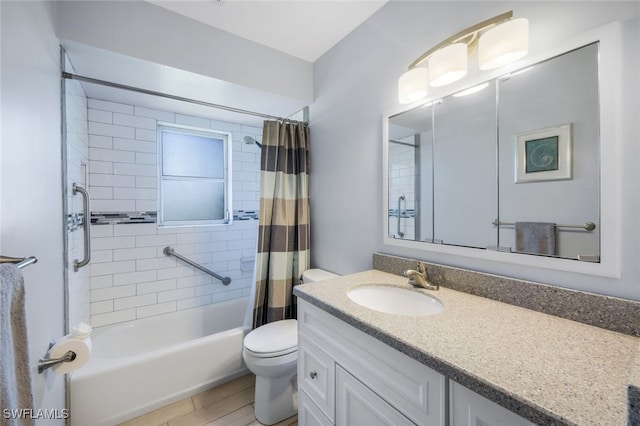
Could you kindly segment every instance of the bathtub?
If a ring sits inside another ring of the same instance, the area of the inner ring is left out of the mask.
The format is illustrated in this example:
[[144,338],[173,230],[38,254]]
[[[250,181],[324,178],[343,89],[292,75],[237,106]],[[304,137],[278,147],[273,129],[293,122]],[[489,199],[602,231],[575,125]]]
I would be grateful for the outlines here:
[[70,414],[72,426],[111,426],[192,395],[247,373],[242,357],[243,339],[250,328],[243,325],[248,302],[247,297],[238,299],[119,324],[96,328],[91,335],[93,347],[89,362],[70,376]]

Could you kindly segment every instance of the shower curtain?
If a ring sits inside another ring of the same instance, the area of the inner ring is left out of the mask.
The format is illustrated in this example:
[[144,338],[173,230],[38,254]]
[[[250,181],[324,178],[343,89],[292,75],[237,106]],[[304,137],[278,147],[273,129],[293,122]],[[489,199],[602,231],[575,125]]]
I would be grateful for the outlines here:
[[309,246],[309,129],[306,123],[282,121],[264,121],[261,160],[261,194],[255,296],[255,302],[253,312],[253,328],[274,321],[296,317],[296,305],[292,292],[294,286],[300,283],[301,274],[310,266]]

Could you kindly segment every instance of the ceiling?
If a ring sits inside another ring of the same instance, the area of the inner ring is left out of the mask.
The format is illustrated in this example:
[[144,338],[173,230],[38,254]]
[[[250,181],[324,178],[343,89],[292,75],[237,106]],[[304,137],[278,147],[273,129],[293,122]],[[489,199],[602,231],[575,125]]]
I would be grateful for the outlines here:
[[388,0],[287,0],[283,1],[257,0],[146,0],[156,5],[222,30],[310,62],[315,61],[385,4]]
[[[220,105],[282,117],[290,117],[307,105],[302,100],[290,98],[124,55],[64,39],[63,44],[74,68],[71,72],[80,75],[196,100],[201,103],[187,102],[90,83],[82,83],[86,95],[91,98],[172,111],[179,113],[262,127],[262,117],[226,111],[201,104],[206,103]],[[276,50],[307,61],[313,62],[379,9],[388,0],[344,0],[324,1],[302,0],[275,1],[267,0],[173,0],[169,1],[145,0],[150,3]]]

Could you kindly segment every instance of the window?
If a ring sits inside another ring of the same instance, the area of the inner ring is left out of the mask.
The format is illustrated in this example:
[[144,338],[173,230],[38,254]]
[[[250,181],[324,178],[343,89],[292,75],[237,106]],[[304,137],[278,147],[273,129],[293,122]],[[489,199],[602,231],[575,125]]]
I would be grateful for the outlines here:
[[158,126],[158,226],[184,226],[229,224],[233,220],[230,213],[231,199],[231,144],[232,138],[230,133],[162,124]]

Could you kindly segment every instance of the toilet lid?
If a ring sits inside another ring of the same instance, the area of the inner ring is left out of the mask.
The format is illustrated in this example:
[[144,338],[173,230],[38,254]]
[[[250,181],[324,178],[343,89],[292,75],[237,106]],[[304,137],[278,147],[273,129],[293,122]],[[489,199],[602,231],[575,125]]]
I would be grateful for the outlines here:
[[277,356],[286,354],[297,350],[298,339],[297,332],[297,320],[292,319],[290,320],[283,320],[270,323],[259,327],[250,332],[244,339],[244,344],[245,348],[257,356]]

